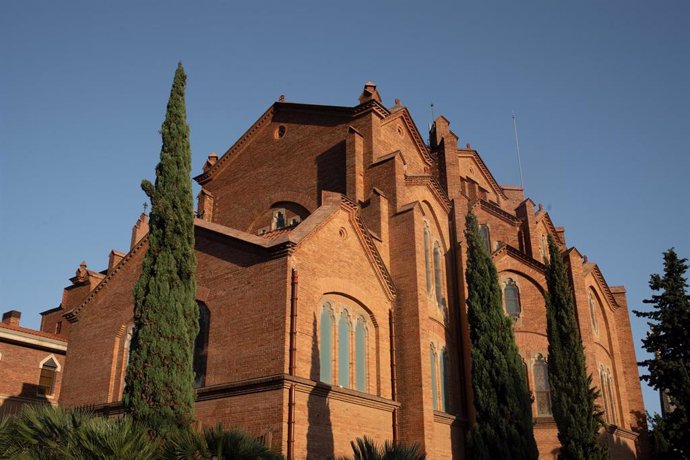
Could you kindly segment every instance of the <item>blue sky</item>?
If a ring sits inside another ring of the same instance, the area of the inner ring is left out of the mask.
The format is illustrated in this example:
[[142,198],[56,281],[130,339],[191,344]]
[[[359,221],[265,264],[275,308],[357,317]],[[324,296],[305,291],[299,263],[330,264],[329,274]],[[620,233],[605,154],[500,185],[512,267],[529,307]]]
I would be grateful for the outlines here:
[[[501,184],[519,184],[510,112],[517,112],[526,192],[548,209],[556,225],[565,225],[567,241],[600,266],[609,284],[627,286],[629,307],[638,309],[649,295],[648,274],[662,270],[662,252],[673,245],[681,256],[690,257],[688,204],[690,157],[690,1],[603,1],[560,2],[529,0],[470,2],[218,2],[61,2],[5,1],[0,8],[0,309],[20,308],[25,326],[39,327],[39,311],[59,305],[62,290],[83,258],[93,270],[104,269],[110,249],[128,250],[131,229],[146,199],[138,186],[142,178],[152,179],[160,148],[160,127],[175,66],[181,59],[188,74],[187,104],[195,175],[210,151],[224,152],[281,93],[288,101],[353,106],[365,80],[375,80],[387,106],[400,97],[424,133],[431,118],[429,104],[451,121],[454,132],[477,149]],[[632,318],[637,349],[646,329],[645,322]],[[647,408],[658,411],[657,395],[645,389]]]

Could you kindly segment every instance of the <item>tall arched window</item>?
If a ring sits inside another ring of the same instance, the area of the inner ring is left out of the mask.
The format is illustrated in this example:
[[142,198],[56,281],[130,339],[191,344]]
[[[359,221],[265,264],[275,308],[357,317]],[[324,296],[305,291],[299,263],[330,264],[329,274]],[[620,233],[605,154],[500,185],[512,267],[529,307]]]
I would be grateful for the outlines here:
[[198,322],[199,326],[199,330],[194,343],[193,365],[194,375],[194,388],[204,387],[205,383],[207,362],[208,346],[210,319],[210,313],[208,307],[202,302],[198,301],[199,317]]
[[362,317],[358,317],[355,329],[355,366],[356,390],[364,392],[367,390],[366,385],[366,372],[367,366],[366,357],[366,332],[364,320]]
[[521,312],[521,308],[519,296],[519,291],[517,286],[513,280],[510,277],[506,282],[504,290],[504,298],[506,311],[511,318],[515,320],[519,317]]
[[435,284],[436,298],[438,306],[441,307],[443,306],[443,283],[442,278],[443,274],[442,270],[441,253],[439,242],[435,242],[434,245],[433,255],[434,271]]
[[603,365],[600,367],[601,389],[601,395],[603,399],[604,413],[605,421],[610,424],[614,424],[616,423],[613,387],[611,380],[610,372]]
[[332,384],[332,358],[333,341],[332,337],[333,333],[333,313],[330,304],[326,303],[323,307],[320,319],[320,348],[319,352],[320,356],[320,380],[325,383]]
[[350,323],[347,312],[343,311],[340,316],[338,324],[338,383],[341,387],[350,388]]
[[593,293],[589,292],[589,306],[591,322],[594,333],[597,335],[599,334],[599,330],[597,321],[596,316],[596,300]]
[[486,248],[489,254],[491,254],[491,245],[490,234],[488,225],[482,223],[479,227],[480,234],[484,242]]
[[432,395],[433,407],[434,411],[438,409],[438,404],[437,381],[437,366],[436,364],[437,360],[437,356],[433,344],[430,347],[430,357],[431,377]]
[[429,225],[426,221],[424,224],[424,241],[425,263],[426,284],[427,294],[431,295],[432,289],[432,284],[431,261],[431,251],[430,234]]
[[54,386],[56,377],[56,373],[59,367],[55,360],[51,357],[41,364],[37,394],[43,396],[51,396],[54,391]]
[[552,414],[550,394],[550,386],[548,374],[548,364],[541,354],[537,356],[534,362],[533,369],[535,384],[537,408],[537,416],[551,416]]
[[548,261],[549,253],[549,248],[546,234],[542,234],[541,243],[541,253],[543,261],[543,262],[547,262]]
[[448,373],[449,369],[448,356],[447,350],[444,347],[441,353],[440,358],[440,385],[441,407],[441,411],[447,412],[448,410],[449,397],[448,392],[448,386],[449,378]]

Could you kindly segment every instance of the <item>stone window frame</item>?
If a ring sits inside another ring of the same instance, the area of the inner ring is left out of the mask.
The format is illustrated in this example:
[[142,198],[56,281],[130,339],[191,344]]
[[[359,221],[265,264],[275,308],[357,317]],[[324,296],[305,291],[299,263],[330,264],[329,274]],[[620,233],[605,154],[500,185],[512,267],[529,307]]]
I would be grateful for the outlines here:
[[600,330],[598,322],[596,316],[596,311],[598,306],[601,310],[601,306],[599,300],[592,287],[590,287],[588,294],[588,305],[590,316],[590,323],[595,336],[598,338],[600,337]]
[[[440,238],[434,237],[431,232],[429,222],[425,217],[424,222],[424,243],[423,241],[425,264],[426,290],[429,300],[434,303],[443,316],[443,323],[447,324],[449,312],[448,311],[446,270],[445,263],[444,249]],[[438,273],[437,275],[436,258],[435,253],[438,249]]]
[[[39,382],[36,391],[37,396],[41,396],[45,397],[49,399],[53,399],[55,391],[55,386],[57,379],[57,373],[62,371],[62,367],[59,362],[59,361],[55,355],[51,353],[40,361],[38,365],[39,371]],[[43,377],[43,372],[46,365],[51,360],[56,366],[52,368],[52,372],[50,384],[50,392],[45,392],[41,391],[41,380]]]
[[[320,301],[322,313],[325,308],[330,309],[331,323],[331,382],[326,382],[318,379],[322,382],[332,386],[336,386],[372,395],[372,383],[376,376],[372,369],[370,333],[371,314],[360,306],[347,304],[327,299]],[[348,365],[349,377],[347,386],[340,385],[339,358],[339,349],[340,339],[339,322],[344,312],[348,320],[349,339],[348,356]],[[364,331],[364,351],[365,387],[364,391],[357,389],[356,334],[357,321],[361,319]],[[322,352],[321,339],[321,315],[320,315],[317,329],[320,358]]]
[[609,367],[603,363],[599,363],[600,391],[603,404],[603,416],[606,423],[610,425],[615,425],[617,422],[617,413],[616,408],[617,402],[614,383],[612,373]]
[[450,356],[447,345],[441,341],[435,340],[430,340],[430,375],[431,379],[430,384],[432,388],[432,406],[434,410],[450,414],[452,409],[450,385],[452,381],[451,375]]
[[[513,323],[517,323],[522,317],[524,309],[523,309],[521,301],[521,291],[520,284],[514,276],[505,276],[501,282],[502,290],[502,298],[503,308],[506,315],[512,319]],[[514,286],[516,290],[517,302],[518,310],[517,315],[513,316],[508,310],[506,290],[510,286]]]
[[[553,417],[553,410],[552,399],[553,389],[549,378],[548,369],[548,354],[544,352],[535,352],[530,359],[530,366],[533,382],[533,394],[534,410],[537,418],[548,418]],[[537,363],[544,366],[545,373],[548,385],[548,390],[540,390],[538,387],[536,367]],[[540,393],[546,393],[548,398],[547,400],[548,404],[548,413],[539,413],[539,399]],[[528,388],[529,386],[529,378],[528,380]]]

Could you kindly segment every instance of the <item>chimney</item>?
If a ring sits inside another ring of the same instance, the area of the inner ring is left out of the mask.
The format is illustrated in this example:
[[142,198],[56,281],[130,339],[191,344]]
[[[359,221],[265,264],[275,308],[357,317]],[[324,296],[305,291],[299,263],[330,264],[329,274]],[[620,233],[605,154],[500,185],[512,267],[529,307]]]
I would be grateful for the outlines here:
[[2,323],[14,326],[19,326],[20,324],[21,312],[15,310],[11,310],[4,313],[3,312]]
[[215,152],[211,152],[208,156],[207,160],[204,165],[203,168],[203,172],[207,171],[213,167],[217,161],[218,160],[218,156]]
[[143,212],[133,227],[132,231],[132,235],[130,247],[130,250],[148,233],[149,229],[148,221],[149,222],[148,216]]
[[375,100],[380,103],[381,99],[380,95],[376,88],[376,84],[370,81],[365,84],[363,91],[359,97],[359,101],[361,105],[362,104],[371,100]]
[[109,255],[108,272],[114,268],[125,256],[125,254],[119,251],[112,249]]

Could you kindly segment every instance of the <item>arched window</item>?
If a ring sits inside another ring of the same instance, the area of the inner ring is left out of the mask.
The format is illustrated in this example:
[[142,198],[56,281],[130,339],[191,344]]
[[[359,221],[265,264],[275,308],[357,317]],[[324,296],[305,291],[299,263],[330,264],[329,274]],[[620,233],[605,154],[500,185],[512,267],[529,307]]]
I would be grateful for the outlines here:
[[589,298],[589,306],[591,322],[594,333],[597,335],[599,334],[599,330],[597,321],[596,316],[596,300],[593,294],[590,291]]
[[543,261],[546,262],[548,261],[549,253],[549,248],[546,234],[542,234],[541,243],[541,253]]
[[537,408],[537,416],[551,416],[552,414],[550,394],[550,386],[548,374],[548,364],[541,354],[537,356],[534,362],[533,369],[535,384]]
[[480,234],[484,242],[486,248],[489,254],[491,254],[491,245],[490,234],[488,225],[482,223],[479,227]]
[[437,303],[439,307],[443,307],[443,288],[442,275],[443,277],[441,262],[441,252],[439,243],[435,241],[434,246],[433,256],[434,270],[435,286],[436,296]]
[[332,337],[333,331],[333,323],[332,310],[330,304],[326,303],[323,307],[320,319],[320,348],[319,352],[320,356],[320,380],[325,383],[332,384],[332,355],[333,341]]
[[437,366],[436,364],[437,360],[437,356],[433,344],[432,344],[430,348],[430,355],[431,377],[432,397],[433,405],[433,409],[436,410],[438,409],[438,404],[437,381]]
[[125,336],[124,344],[123,349],[123,369],[127,370],[129,363],[130,359],[130,355],[131,343],[133,335],[134,329],[134,324],[130,324],[127,328]]
[[194,375],[194,388],[204,387],[205,383],[207,360],[209,335],[210,317],[210,313],[208,307],[202,302],[198,301],[199,317],[198,322],[199,326],[199,330],[194,343],[193,365]]
[[41,396],[49,396],[53,395],[56,373],[59,367],[55,360],[51,357],[44,362],[41,366],[37,394]]
[[432,284],[431,261],[431,256],[430,235],[429,224],[425,221],[424,228],[424,241],[425,263],[426,284],[427,294],[431,295],[432,289]]
[[349,388],[350,386],[350,323],[347,312],[343,311],[340,316],[338,324],[338,385],[342,387]]
[[448,373],[449,369],[448,356],[447,350],[444,348],[441,353],[440,366],[440,384],[441,406],[441,411],[447,412],[449,403],[448,386],[449,378]]
[[604,413],[605,421],[610,424],[615,424],[616,420],[615,413],[615,409],[613,389],[610,373],[606,367],[602,366],[600,367],[601,389],[601,395],[603,399]]
[[509,278],[506,282],[504,290],[504,295],[505,305],[506,311],[511,318],[515,320],[519,317],[521,312],[521,308],[519,296],[519,291],[517,286],[513,280]]
[[355,330],[355,366],[356,390],[364,392],[367,390],[366,385],[367,380],[366,379],[367,360],[366,353],[366,333],[365,324],[363,318],[359,317],[357,320]]

